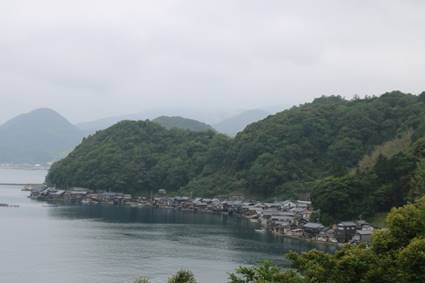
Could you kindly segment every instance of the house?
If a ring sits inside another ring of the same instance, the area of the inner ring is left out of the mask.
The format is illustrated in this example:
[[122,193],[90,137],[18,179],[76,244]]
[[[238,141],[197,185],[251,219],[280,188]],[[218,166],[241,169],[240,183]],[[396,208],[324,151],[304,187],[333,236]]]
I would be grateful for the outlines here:
[[46,199],[52,201],[56,201],[62,199],[63,194],[64,196],[65,191],[63,190],[51,190],[53,191],[49,191],[48,196],[47,194]]
[[323,224],[310,222],[303,225],[303,232],[304,236],[312,238],[315,237],[320,234],[321,231],[325,228]]
[[41,196],[42,192],[48,189],[47,188],[47,187],[43,185],[32,185],[30,189],[30,198],[34,198],[35,199]]
[[373,231],[371,230],[357,230],[355,234],[352,239],[353,242],[356,243],[363,243],[370,244],[372,240],[372,235]]
[[294,217],[295,216],[281,215],[275,215],[271,217],[271,221],[272,223],[279,222],[286,222],[290,224],[293,224],[295,220]]
[[312,205],[311,202],[312,201],[305,201],[297,200],[296,203],[296,207],[301,208],[303,208],[310,209]]
[[366,222],[367,221],[362,220],[358,220],[356,221],[357,227],[357,229],[360,230],[374,230],[373,226]]
[[289,200],[285,200],[287,201],[283,201],[281,205],[282,209],[284,210],[288,210],[292,208],[296,207],[296,203]]
[[63,197],[64,201],[70,203],[77,203],[81,202],[84,197],[89,194],[89,190],[84,188],[78,188],[74,187],[64,192]]
[[274,221],[271,226],[271,231],[274,233],[283,235],[285,234],[293,228],[293,226],[291,222],[283,221]]
[[269,219],[273,216],[282,215],[283,212],[280,211],[276,209],[266,209],[262,211],[262,217],[265,219]]
[[357,224],[354,222],[350,221],[347,221],[337,224],[336,233],[336,237],[337,241],[341,243],[345,243],[351,241],[357,230]]

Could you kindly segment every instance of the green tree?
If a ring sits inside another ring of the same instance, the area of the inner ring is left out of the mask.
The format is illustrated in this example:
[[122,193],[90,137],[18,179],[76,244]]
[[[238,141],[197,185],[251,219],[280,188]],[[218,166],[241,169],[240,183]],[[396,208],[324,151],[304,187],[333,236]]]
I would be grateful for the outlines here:
[[168,283],[195,283],[197,282],[192,272],[188,270],[180,270],[173,276],[168,280]]
[[408,194],[408,196],[410,200],[414,200],[421,196],[425,195],[425,159],[423,159],[418,162],[417,167],[411,180],[410,186],[410,190]]
[[408,282],[425,282],[425,238],[421,237],[422,238],[415,238],[404,248],[401,251],[398,258],[399,258],[400,264],[402,271],[405,275],[405,280]]
[[313,250],[305,253],[290,253],[289,258],[293,261],[294,266],[307,282],[339,283],[350,282],[376,283],[374,282],[391,283],[425,282],[425,196],[412,204],[408,204],[400,208],[393,209],[386,218],[386,229],[378,230],[374,233],[372,247],[348,245],[340,249],[334,254],[329,254]]
[[257,266],[249,267],[239,267],[236,272],[229,275],[229,283],[304,283],[303,279],[299,275],[292,271],[286,272],[282,271],[278,266],[269,261],[264,261]]

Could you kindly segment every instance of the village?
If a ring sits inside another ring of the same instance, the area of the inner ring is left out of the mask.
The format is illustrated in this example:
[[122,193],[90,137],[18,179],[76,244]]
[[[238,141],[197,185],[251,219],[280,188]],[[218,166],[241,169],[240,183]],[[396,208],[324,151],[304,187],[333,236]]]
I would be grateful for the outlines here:
[[335,244],[370,244],[374,227],[363,220],[341,222],[330,227],[326,227],[322,224],[314,221],[313,216],[314,211],[310,201],[292,200],[269,202],[250,201],[238,199],[171,197],[167,196],[165,191],[159,190],[157,196],[147,197],[135,197],[130,194],[107,192],[96,192],[83,188],[73,188],[66,190],[60,190],[42,185],[25,186],[24,190],[31,192],[29,198],[51,203],[93,205],[97,204],[136,207],[147,207],[170,208],[191,212],[222,214],[247,219],[258,226],[257,232],[264,232],[269,231],[276,235],[302,239],[317,242]]

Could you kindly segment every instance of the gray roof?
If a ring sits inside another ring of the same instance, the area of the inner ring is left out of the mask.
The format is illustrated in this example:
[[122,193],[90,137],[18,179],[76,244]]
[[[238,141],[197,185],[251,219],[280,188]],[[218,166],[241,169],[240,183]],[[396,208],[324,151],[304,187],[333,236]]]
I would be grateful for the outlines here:
[[305,228],[316,229],[321,229],[325,227],[323,225],[319,223],[315,223],[309,222],[310,223],[306,223],[303,227]]
[[374,232],[371,230],[357,230],[356,234],[357,233],[361,235],[370,235]]
[[341,222],[337,225],[340,226],[357,226],[357,224],[355,222],[351,221],[344,221],[342,222]]

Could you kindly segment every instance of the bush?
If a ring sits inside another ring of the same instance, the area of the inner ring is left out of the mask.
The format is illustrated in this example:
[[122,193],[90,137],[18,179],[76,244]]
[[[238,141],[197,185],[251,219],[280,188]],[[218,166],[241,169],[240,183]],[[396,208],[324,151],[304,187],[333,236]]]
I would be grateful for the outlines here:
[[179,271],[173,276],[168,280],[168,283],[197,283],[197,282],[192,272],[188,270],[182,270],[180,271]]

